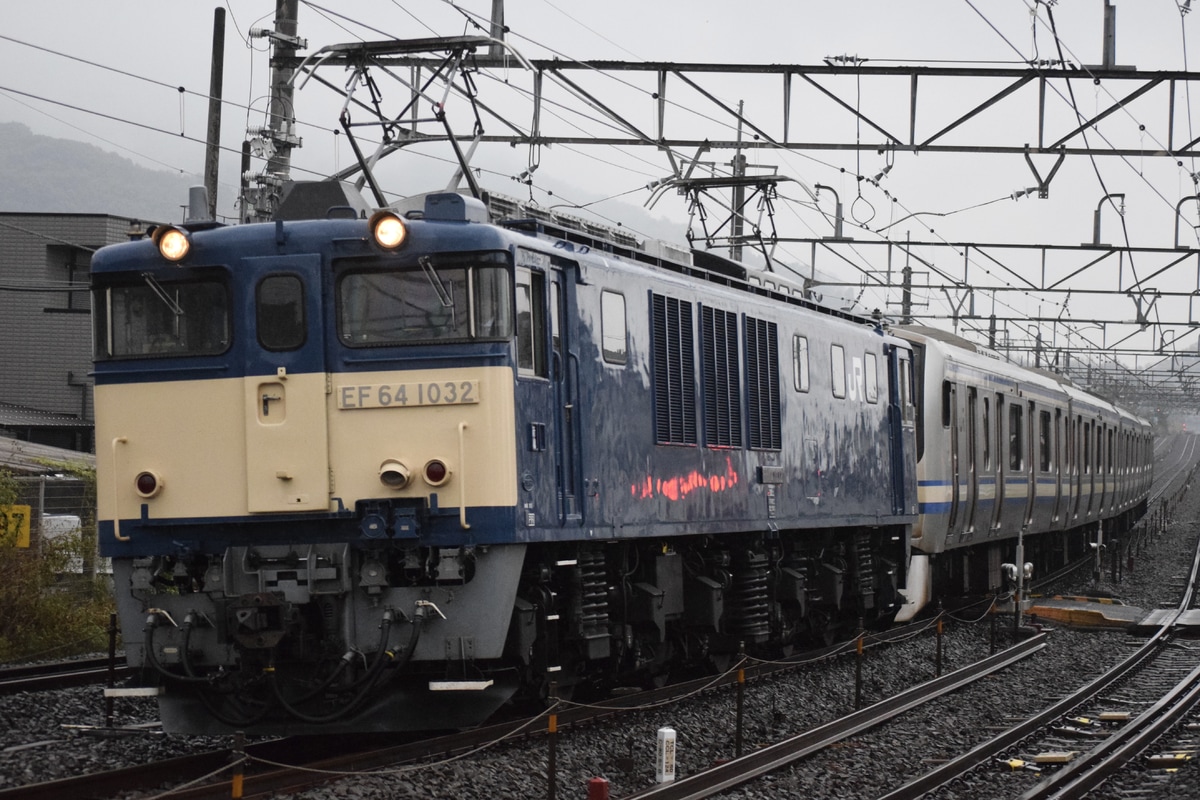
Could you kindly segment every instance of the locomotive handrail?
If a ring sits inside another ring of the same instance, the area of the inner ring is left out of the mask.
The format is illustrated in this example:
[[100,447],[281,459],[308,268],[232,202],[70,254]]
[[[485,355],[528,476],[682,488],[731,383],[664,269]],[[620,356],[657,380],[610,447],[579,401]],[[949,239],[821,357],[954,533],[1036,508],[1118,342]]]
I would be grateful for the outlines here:
[[466,421],[461,421],[458,426],[459,438],[459,475],[458,480],[460,491],[460,526],[464,529],[470,529],[470,525],[466,520],[466,487],[465,464],[465,430],[468,426]]
[[117,541],[125,542],[130,540],[130,537],[121,535],[120,530],[119,492],[117,486],[117,445],[127,443],[127,437],[120,437],[114,437],[111,443],[113,472],[112,489],[113,493],[114,513],[114,536]]

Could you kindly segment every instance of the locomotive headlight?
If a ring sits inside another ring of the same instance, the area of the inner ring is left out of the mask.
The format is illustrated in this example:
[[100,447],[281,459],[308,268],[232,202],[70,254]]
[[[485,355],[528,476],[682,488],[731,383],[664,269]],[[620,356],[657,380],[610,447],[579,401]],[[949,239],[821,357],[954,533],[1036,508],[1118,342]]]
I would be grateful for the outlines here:
[[187,256],[190,251],[190,238],[186,231],[172,226],[161,226],[154,231],[153,239],[161,255],[169,261],[177,263]]
[[446,464],[439,459],[433,459],[425,464],[422,474],[425,482],[431,486],[440,486],[447,482],[450,475],[450,471]]
[[159,494],[164,486],[164,482],[161,477],[153,471],[146,470],[139,473],[134,480],[134,485],[136,493],[144,498],[150,498]]
[[393,212],[384,210],[374,213],[369,221],[369,226],[373,240],[381,247],[390,250],[398,249],[405,241],[407,234],[406,226],[402,219]]
[[390,459],[383,462],[379,471],[379,477],[381,482],[386,486],[393,489],[402,489],[408,484],[410,477],[410,471],[408,467],[398,460]]

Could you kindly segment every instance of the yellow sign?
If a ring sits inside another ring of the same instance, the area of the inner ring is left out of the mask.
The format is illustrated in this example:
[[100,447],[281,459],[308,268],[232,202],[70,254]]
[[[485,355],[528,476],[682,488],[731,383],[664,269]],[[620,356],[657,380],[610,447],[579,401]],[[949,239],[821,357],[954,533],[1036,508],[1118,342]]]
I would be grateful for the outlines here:
[[0,541],[6,542],[11,541],[15,536],[15,546],[27,549],[30,545],[31,528],[30,530],[31,505],[11,505],[9,506],[0,506]]

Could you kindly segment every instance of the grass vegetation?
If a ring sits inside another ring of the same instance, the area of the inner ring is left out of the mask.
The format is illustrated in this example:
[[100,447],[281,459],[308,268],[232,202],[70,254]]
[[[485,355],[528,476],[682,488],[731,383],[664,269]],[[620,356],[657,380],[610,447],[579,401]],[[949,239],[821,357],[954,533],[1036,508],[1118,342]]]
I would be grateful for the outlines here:
[[[74,654],[107,650],[109,615],[115,610],[108,576],[94,576],[93,560],[96,538],[94,469],[76,464],[47,465],[83,480],[90,496],[78,533],[49,540],[35,541],[28,547],[19,546],[16,514],[0,514],[0,663],[65,657]],[[8,509],[19,502],[19,485],[11,473],[0,470],[0,509]],[[85,566],[82,574],[71,573],[70,568],[73,559],[82,559]]]

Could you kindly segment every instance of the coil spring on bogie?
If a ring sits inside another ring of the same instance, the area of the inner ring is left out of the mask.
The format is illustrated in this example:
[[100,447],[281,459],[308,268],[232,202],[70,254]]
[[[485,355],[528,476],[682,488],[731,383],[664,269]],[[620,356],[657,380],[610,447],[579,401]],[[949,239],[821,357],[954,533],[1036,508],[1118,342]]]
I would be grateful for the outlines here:
[[766,641],[770,632],[768,592],[768,561],[765,554],[742,551],[734,554],[731,566],[732,583],[726,593],[725,606],[726,632],[754,642]]
[[603,553],[595,550],[580,551],[578,558],[579,602],[578,620],[581,634],[587,638],[607,635],[609,620],[605,564]]
[[860,532],[855,534],[853,542],[855,574],[855,587],[858,598],[860,612],[868,611],[875,608],[875,599],[877,583],[877,567],[876,554],[872,548],[871,542],[872,536],[867,532]]

